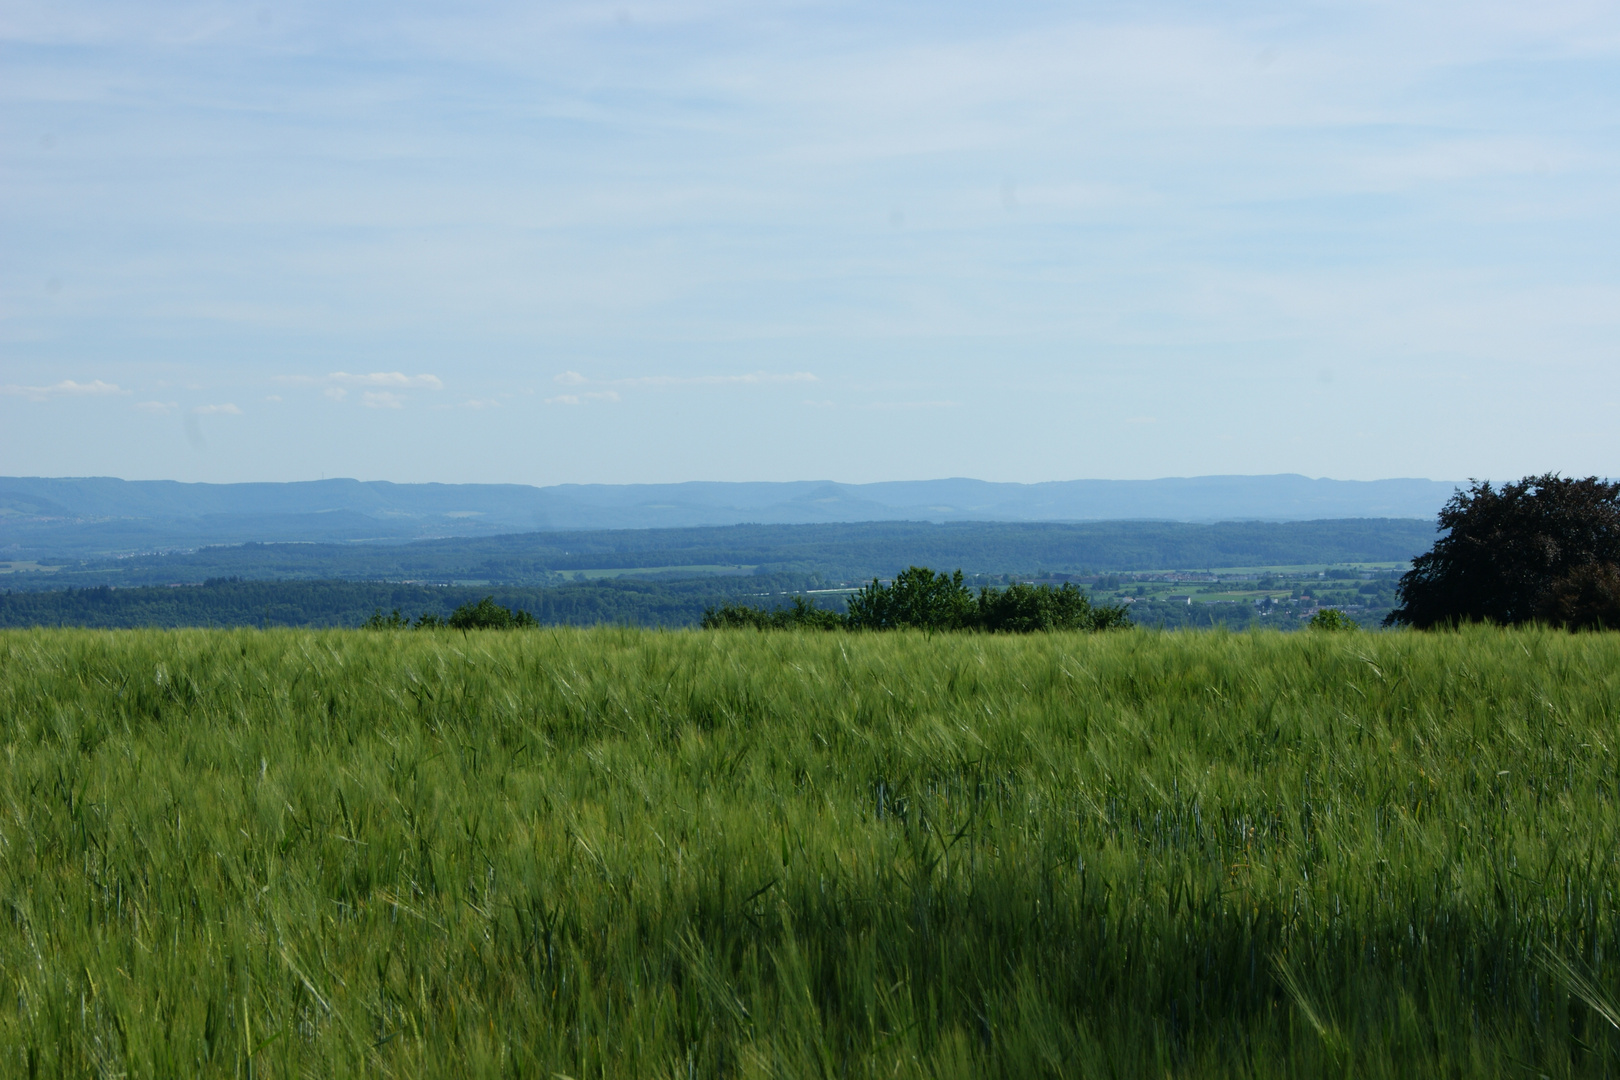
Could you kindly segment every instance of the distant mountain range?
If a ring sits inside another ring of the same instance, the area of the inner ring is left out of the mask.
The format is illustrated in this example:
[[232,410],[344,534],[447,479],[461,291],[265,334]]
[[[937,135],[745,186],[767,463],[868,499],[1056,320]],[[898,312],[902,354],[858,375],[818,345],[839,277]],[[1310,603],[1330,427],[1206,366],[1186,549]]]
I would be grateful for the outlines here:
[[958,479],[851,484],[818,481],[617,485],[394,484],[341,479],[291,483],[200,484],[108,478],[0,478],[0,559],[18,560],[166,550],[246,542],[370,542],[560,530],[639,529],[744,524],[995,521],[1000,522],[1138,520],[1193,522],[1433,517],[1457,487],[1451,482],[1411,479],[1343,481],[1285,474],[1265,476],[1213,476],[1135,481],[1082,480],[1021,484]]

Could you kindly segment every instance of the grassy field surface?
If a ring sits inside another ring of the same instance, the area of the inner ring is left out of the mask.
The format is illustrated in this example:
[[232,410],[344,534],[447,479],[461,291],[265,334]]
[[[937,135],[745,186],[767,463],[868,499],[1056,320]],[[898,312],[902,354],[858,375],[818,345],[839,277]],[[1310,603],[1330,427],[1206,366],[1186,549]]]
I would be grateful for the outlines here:
[[1455,634],[1112,634],[1026,637],[666,632],[601,629],[502,633],[310,631],[0,632],[0,1075],[709,1077],[1132,1076],[1611,1076],[1618,1073],[1620,636],[1479,630]]

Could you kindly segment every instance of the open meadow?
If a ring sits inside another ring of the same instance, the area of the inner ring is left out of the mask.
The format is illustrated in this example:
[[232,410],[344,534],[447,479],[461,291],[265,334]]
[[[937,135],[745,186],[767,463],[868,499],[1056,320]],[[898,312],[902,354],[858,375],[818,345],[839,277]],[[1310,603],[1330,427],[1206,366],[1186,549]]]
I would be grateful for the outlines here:
[[1034,1077],[1039,1076],[1612,1076],[1620,1073],[1620,811],[1620,635],[1478,628],[1460,632],[981,634],[597,630],[494,631],[0,631],[0,1076]]

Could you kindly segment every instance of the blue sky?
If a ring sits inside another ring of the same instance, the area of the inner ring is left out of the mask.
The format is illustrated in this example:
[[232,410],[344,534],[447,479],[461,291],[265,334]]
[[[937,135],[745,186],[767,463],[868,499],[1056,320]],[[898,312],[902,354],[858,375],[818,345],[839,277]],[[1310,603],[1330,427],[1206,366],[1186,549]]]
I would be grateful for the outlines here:
[[1349,479],[1620,472],[1620,9],[1611,3],[962,4],[854,3],[86,3],[9,0],[0,24],[0,473],[226,481],[320,478],[541,483],[972,477],[1009,481],[1290,471]]

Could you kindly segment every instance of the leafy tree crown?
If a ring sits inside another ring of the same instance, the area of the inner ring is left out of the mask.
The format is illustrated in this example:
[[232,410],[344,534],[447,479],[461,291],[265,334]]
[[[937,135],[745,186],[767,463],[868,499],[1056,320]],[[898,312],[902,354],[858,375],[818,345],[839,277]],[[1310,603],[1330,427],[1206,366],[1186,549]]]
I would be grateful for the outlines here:
[[1574,479],[1550,473],[1495,487],[1488,481],[1472,481],[1468,489],[1456,493],[1439,514],[1438,527],[1444,534],[1430,551],[1418,557],[1399,583],[1400,606],[1389,614],[1385,623],[1423,628],[1484,620],[1509,626],[1539,620],[1567,626],[1620,626],[1620,484],[1593,477]]

